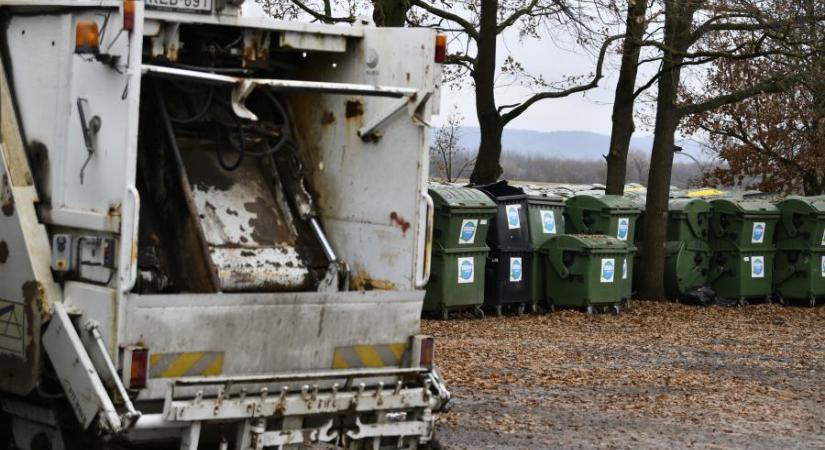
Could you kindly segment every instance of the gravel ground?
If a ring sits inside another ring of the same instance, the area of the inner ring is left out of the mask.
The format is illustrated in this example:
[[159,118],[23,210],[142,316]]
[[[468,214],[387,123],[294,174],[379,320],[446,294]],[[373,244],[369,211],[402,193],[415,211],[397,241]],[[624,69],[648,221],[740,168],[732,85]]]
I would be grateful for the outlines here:
[[439,416],[438,440],[446,449],[516,448],[733,448],[764,449],[825,448],[825,308],[806,308],[760,305],[743,308],[702,308],[663,303],[637,302],[621,316],[603,315],[591,316],[573,311],[515,317],[423,322],[424,331],[436,337],[437,361],[456,400],[452,412]]

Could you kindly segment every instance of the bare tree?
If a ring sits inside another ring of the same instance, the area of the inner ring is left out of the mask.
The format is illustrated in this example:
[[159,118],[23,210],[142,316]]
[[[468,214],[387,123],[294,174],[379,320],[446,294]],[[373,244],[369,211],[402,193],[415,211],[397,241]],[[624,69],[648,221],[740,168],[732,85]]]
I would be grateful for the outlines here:
[[[411,0],[411,19],[419,26],[433,26],[452,33],[462,48],[451,52],[446,63],[453,65],[452,75],[469,74],[472,79],[476,98],[476,110],[481,136],[477,161],[471,176],[471,182],[477,184],[493,182],[501,175],[501,140],[503,129],[533,105],[543,100],[562,98],[594,88],[603,77],[604,61],[611,44],[621,39],[623,35],[606,36],[600,31],[591,30],[592,22],[586,12],[587,2],[575,2],[568,0],[484,0],[455,2],[444,0]],[[501,34],[515,27],[523,37],[545,38],[550,43],[554,32],[565,32],[578,42],[583,50],[589,49],[594,40],[602,42],[596,53],[593,73],[566,77],[557,81],[549,81],[540,75],[530,73],[522,63],[508,56],[500,68],[497,63],[497,44]],[[531,87],[534,93],[520,102],[503,105],[497,104],[495,92],[497,79],[503,75],[513,80],[517,79]]]
[[650,269],[651,276],[641,278],[639,293],[640,298],[660,298],[664,296],[663,275],[652,272],[652,268],[662,269],[664,265],[668,193],[672,175],[676,133],[685,117],[695,114],[699,114],[769,92],[783,92],[800,81],[801,76],[796,67],[789,66],[780,71],[762,74],[750,80],[744,80],[730,91],[702,95],[685,85],[684,74],[694,68],[720,59],[739,60],[774,57],[781,54],[790,55],[807,52],[821,43],[797,42],[793,30],[812,19],[782,5],[788,4],[783,0],[764,1],[760,0],[663,0],[662,14],[664,18],[661,39],[648,39],[641,44],[655,48],[660,56],[652,59],[659,63],[660,69],[640,90],[657,84],[655,128],[651,159],[643,236],[642,266]]
[[606,192],[613,195],[623,195],[626,180],[626,173],[628,161],[628,153],[632,136],[635,131],[634,110],[636,96],[635,92],[639,61],[648,20],[646,16],[648,9],[648,0],[626,0],[626,33],[623,39],[621,64],[615,94],[612,115],[612,127],[609,151],[606,157],[607,163]]
[[475,158],[470,157],[468,149],[460,145],[460,133],[465,119],[455,106],[447,116],[447,122],[437,130],[430,148],[431,165],[438,176],[448,182],[454,182],[472,168],[475,163]]

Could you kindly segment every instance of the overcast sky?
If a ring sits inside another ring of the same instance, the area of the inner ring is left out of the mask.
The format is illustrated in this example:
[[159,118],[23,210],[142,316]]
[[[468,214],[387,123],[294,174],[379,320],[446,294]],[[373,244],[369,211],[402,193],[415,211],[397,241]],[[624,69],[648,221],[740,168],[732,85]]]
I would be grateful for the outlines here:
[[[526,112],[509,124],[509,128],[526,129],[540,131],[556,131],[579,130],[610,134],[612,105],[617,75],[618,55],[612,55],[599,87],[584,94],[577,94],[566,98],[544,100],[531,106]],[[514,33],[506,33],[499,45],[498,58],[501,63],[510,53],[532,73],[543,76],[547,80],[560,80],[569,75],[589,75],[595,68],[595,55],[586,54],[574,46],[533,40],[520,42]],[[456,105],[465,117],[465,125],[472,126],[477,125],[474,106],[474,95],[472,87],[457,90],[446,87],[442,90],[442,115],[434,121],[439,125],[452,106]],[[502,86],[497,87],[497,105],[519,102],[529,97],[532,91],[528,88],[518,85]]]

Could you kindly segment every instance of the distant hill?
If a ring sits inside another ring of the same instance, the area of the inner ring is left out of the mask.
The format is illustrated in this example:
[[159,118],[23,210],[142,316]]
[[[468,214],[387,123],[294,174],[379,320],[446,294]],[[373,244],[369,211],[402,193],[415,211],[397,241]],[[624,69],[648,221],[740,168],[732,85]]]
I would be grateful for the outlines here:
[[[513,129],[505,129],[502,140],[504,151],[533,156],[542,156],[552,158],[583,160],[601,159],[608,151],[610,139],[609,135],[583,131],[561,131],[547,132]],[[460,142],[462,146],[469,148],[477,148],[480,141],[480,133],[478,127],[463,127],[460,132]],[[652,148],[653,136],[637,136],[631,140],[631,149],[648,151]],[[701,145],[693,141],[685,141],[680,143],[685,151],[697,158],[703,159]]]

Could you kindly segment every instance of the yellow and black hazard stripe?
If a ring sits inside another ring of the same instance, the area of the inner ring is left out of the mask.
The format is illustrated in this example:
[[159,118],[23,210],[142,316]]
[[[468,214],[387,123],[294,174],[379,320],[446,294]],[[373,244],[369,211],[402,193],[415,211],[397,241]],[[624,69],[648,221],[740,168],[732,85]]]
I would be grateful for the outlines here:
[[404,362],[408,359],[408,343],[398,343],[396,344],[362,345],[340,347],[336,348],[333,355],[332,369],[374,368],[383,367],[403,366]]
[[212,376],[219,375],[223,372],[224,356],[224,352],[187,352],[183,353],[155,353],[150,355],[149,362],[149,378],[171,378],[189,376]]

